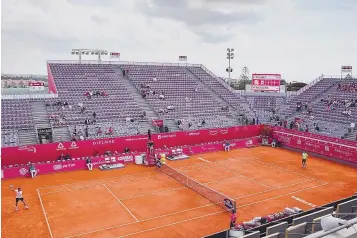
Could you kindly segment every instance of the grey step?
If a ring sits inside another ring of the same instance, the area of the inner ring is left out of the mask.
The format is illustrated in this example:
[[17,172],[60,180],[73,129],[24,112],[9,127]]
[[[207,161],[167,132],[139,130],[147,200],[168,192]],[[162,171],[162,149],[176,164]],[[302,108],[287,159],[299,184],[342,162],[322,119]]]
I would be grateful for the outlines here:
[[41,129],[42,128],[50,128],[51,126],[49,121],[48,114],[46,109],[45,102],[33,101],[31,102],[30,102],[32,110],[31,110],[34,122],[37,128]]
[[69,130],[70,129],[66,126],[62,126],[64,127],[54,127],[53,130],[53,142],[69,141],[71,140],[71,136]]
[[18,132],[19,144],[22,145],[27,145],[38,144],[39,142],[39,140],[36,132],[34,128],[33,130],[19,130]]
[[157,119],[159,118],[157,113],[151,107],[146,100],[142,98],[142,97],[131,80],[129,79],[131,78],[123,78],[122,76],[122,72],[120,68],[115,69],[115,70],[118,76],[122,81],[123,84],[130,94],[135,100],[140,108],[144,111],[145,111],[148,119]]

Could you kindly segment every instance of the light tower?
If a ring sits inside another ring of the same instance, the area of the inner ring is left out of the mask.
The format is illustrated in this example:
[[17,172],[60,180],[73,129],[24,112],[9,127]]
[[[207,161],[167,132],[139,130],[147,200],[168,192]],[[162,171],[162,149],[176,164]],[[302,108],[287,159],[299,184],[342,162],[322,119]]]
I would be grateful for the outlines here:
[[230,80],[231,78],[231,73],[233,72],[233,68],[231,68],[231,60],[235,59],[234,58],[234,49],[232,48],[227,48],[226,58],[228,59],[228,67],[226,68],[226,72],[228,72],[229,78]]
[[72,49],[71,54],[73,55],[77,55],[79,56],[79,60],[80,64],[82,60],[82,55],[89,55],[89,54],[93,55],[97,55],[98,57],[98,62],[101,62],[101,56],[103,55],[107,55],[108,53],[108,51],[107,50],[91,49]]

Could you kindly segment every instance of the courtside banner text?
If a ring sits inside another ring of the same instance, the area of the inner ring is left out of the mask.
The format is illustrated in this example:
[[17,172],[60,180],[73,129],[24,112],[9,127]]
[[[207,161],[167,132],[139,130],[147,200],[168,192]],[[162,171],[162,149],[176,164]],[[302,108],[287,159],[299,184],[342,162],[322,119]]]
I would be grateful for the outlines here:
[[273,134],[276,139],[284,145],[291,147],[326,156],[357,164],[357,142],[350,141],[318,135],[310,133],[301,132],[287,129],[279,127],[275,127]]
[[[66,172],[70,171],[87,169],[86,160],[69,160],[67,161],[58,161],[44,164],[40,164],[36,165],[36,169],[38,173],[37,175],[47,174],[51,173],[60,172]],[[104,164],[123,163],[133,163],[135,156],[141,155],[137,153],[131,154],[124,154],[116,156],[103,157],[97,158],[92,158],[93,167],[98,167]],[[2,169],[3,178],[6,179],[20,177],[30,177],[28,165],[23,167],[18,167],[6,168]]]
[[280,91],[281,75],[279,74],[252,74],[252,82],[251,87],[252,91],[259,91],[276,92]]
[[[148,138],[147,135],[139,135],[135,136],[112,138],[69,142],[45,144],[41,145],[30,145],[26,146],[2,148],[2,165],[26,164],[29,162],[41,162],[54,161],[62,154],[68,154],[73,158],[87,156],[91,156],[97,153],[99,154],[103,154],[107,151],[118,151],[119,153],[123,152],[125,147],[127,147],[133,152],[142,152],[146,151]],[[261,125],[253,125],[251,126],[240,126],[228,128],[222,128],[202,130],[177,132],[154,134],[151,136],[156,148],[172,147],[177,146],[192,145],[244,138],[250,138],[259,135],[260,131]]]

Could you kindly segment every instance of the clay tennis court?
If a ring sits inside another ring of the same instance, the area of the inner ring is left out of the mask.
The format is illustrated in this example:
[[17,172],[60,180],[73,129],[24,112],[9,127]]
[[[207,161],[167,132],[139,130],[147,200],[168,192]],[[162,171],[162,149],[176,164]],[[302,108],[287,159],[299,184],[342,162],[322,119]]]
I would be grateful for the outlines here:
[[[147,168],[136,165],[128,165],[125,169],[108,171],[79,171],[38,176],[36,179],[2,180],[2,237],[107,237],[201,237],[229,228],[229,213],[200,195],[153,168]],[[306,169],[301,168],[301,154],[286,150],[263,147],[235,150],[227,153],[221,152],[197,155],[187,160],[168,162],[171,166],[187,176],[203,184],[236,200],[238,212],[238,222],[249,220],[254,217],[267,215],[294,206],[307,210],[353,194],[357,189],[357,169],[310,156]],[[9,189],[10,184],[23,189],[25,198],[30,206],[30,210],[23,210],[22,203],[18,212],[14,211],[14,194]]]

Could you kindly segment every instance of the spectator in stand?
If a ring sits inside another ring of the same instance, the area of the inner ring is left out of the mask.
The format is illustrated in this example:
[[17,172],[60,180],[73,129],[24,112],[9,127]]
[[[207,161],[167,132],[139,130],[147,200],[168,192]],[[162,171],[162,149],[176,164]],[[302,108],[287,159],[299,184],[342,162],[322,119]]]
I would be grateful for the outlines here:
[[87,119],[89,118],[85,119],[84,123],[85,125],[89,125],[90,123],[89,119]]
[[166,96],[162,93],[160,93],[159,97],[160,99],[164,99],[165,97]]
[[305,131],[305,132],[309,132],[308,124],[307,126],[306,124]]
[[92,114],[94,119],[95,119],[97,115],[96,112],[92,112],[94,113]]
[[355,123],[353,121],[350,126],[351,130],[352,133],[355,129]]
[[77,141],[76,135],[74,134],[73,133],[71,140],[72,141]]
[[102,135],[102,131],[100,126],[97,131],[97,136],[101,136]]
[[87,157],[86,162],[86,166],[87,164],[88,170],[92,171],[91,170],[93,169],[93,166],[92,161],[90,157]]
[[102,91],[101,94],[101,96],[108,96],[108,93],[106,91]]
[[65,158],[64,154],[61,154],[58,158],[57,160],[61,161],[65,159]]
[[305,102],[305,110],[309,109],[308,108],[308,104],[309,103]]
[[113,135],[114,131],[112,127],[109,127],[107,134],[108,135]]
[[126,148],[125,146],[124,153],[129,153],[130,151],[131,150],[127,147]]

